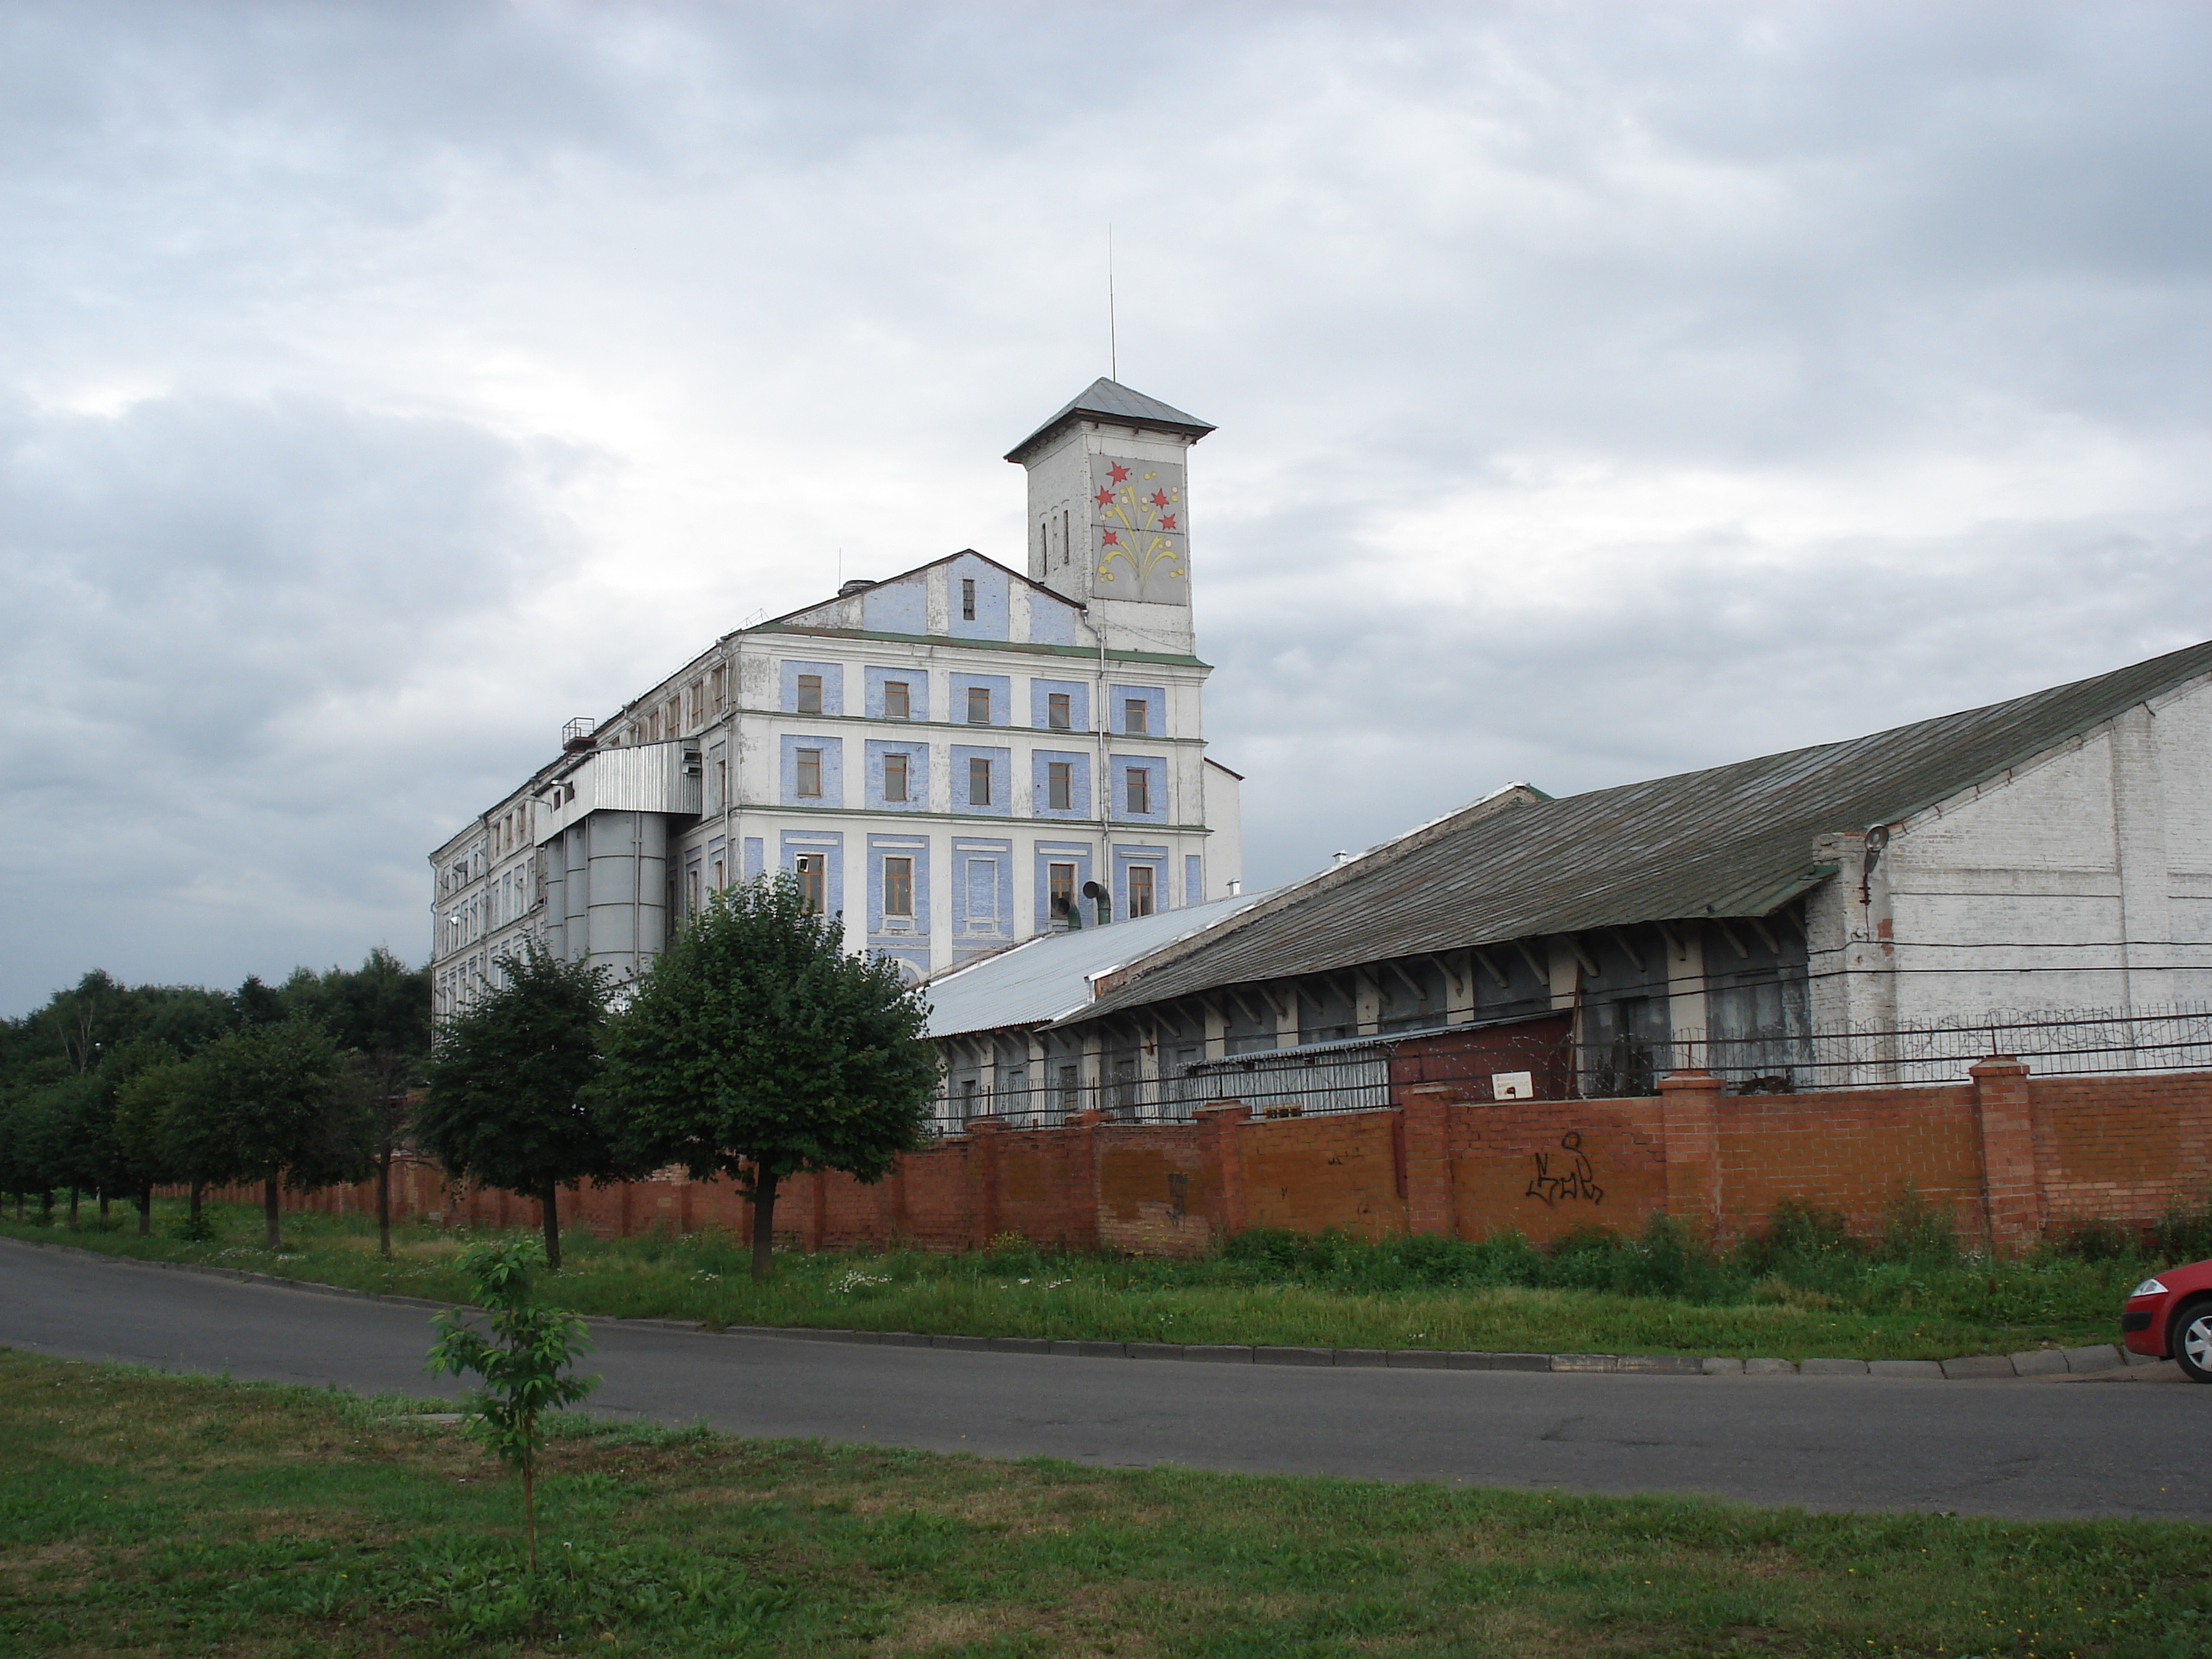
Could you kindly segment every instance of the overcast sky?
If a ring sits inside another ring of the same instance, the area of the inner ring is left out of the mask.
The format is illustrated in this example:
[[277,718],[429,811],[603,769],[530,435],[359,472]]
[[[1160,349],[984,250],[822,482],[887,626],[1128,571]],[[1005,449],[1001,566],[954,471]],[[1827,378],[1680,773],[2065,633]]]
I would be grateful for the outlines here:
[[1846,736],[2091,674],[2212,635],[2212,8],[2186,4],[1206,5],[16,3],[0,12],[0,1012],[18,1013],[83,971],[211,984],[428,946],[428,849],[549,755],[565,717],[603,714],[738,623],[969,546],[1021,564],[1022,476],[998,457],[1107,366],[1105,228],[1115,228],[1121,380],[1219,426],[1193,456],[1194,569],[1212,754],[1245,774],[1247,874],[1280,881],[1520,777],[1559,794]]

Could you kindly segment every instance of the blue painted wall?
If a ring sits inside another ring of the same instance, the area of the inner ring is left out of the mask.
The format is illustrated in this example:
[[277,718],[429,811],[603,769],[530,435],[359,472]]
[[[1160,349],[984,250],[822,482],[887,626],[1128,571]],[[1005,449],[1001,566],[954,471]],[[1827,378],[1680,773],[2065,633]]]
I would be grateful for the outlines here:
[[871,665],[865,667],[865,712],[869,718],[884,719],[883,686],[886,681],[903,681],[908,687],[909,719],[919,721],[929,719],[929,675],[927,670],[919,665],[910,668],[890,668]]
[[1183,903],[1188,906],[1204,902],[1206,895],[1204,884],[1202,855],[1186,854],[1184,862],[1185,872]]
[[1076,632],[1077,607],[1060,598],[1032,589],[1030,599],[1030,638],[1035,643],[1072,645],[1077,643]]
[[[838,807],[843,805],[841,738],[787,733],[781,737],[779,779],[780,798],[783,804],[819,807]],[[822,793],[819,798],[800,798],[797,793],[796,752],[804,747],[821,750]]]
[[764,839],[761,837],[744,837],[743,843],[743,867],[744,878],[748,879],[757,878],[764,873],[765,854]]
[[[927,811],[930,802],[928,763],[929,746],[926,742],[868,739],[865,744],[865,799],[867,809],[891,812],[911,812]],[[901,753],[908,757],[908,799],[902,803],[886,799],[884,787],[884,756]],[[964,774],[960,781],[964,787]]]
[[990,692],[991,725],[1004,726],[1011,724],[1011,679],[1006,676],[956,673],[949,674],[950,690],[945,720],[957,724],[967,721],[968,692],[970,688],[982,687]]
[[927,632],[927,575],[917,574],[902,580],[885,583],[867,591],[862,597],[862,626],[872,631],[921,635]]
[[[1082,843],[1060,844],[1041,841],[1034,844],[1034,929],[1040,933],[1050,930],[1048,866],[1054,863],[1072,863],[1076,866],[1075,886],[1079,905],[1085,905],[1080,896],[1083,884],[1093,878],[1093,848]],[[1084,918],[1086,924],[1091,919],[1086,907]]]
[[[918,939],[923,943],[925,961],[930,924],[931,881],[930,848],[927,838],[872,835],[867,839],[867,929],[872,940]],[[885,856],[911,857],[915,861],[913,929],[888,932],[883,908],[883,872]]]
[[1014,937],[1012,910],[1013,843],[1009,840],[960,838],[955,842],[952,854],[954,875],[953,894],[955,936],[964,939],[1009,941]]
[[[1009,574],[986,561],[969,555],[955,558],[946,568],[948,631],[952,637],[1004,641],[1009,638],[1008,606]],[[975,581],[975,618],[966,620],[963,613],[963,581]]]
[[1128,870],[1139,864],[1152,869],[1155,914],[1175,907],[1168,879],[1169,850],[1166,847],[1117,846],[1114,848],[1115,862],[1113,890],[1115,918],[1129,919]]
[[1126,704],[1131,701],[1140,701],[1146,705],[1147,719],[1143,735],[1161,736],[1165,734],[1164,692],[1161,688],[1121,685],[1109,685],[1108,730],[1115,734],[1127,734]]
[[[1032,817],[1050,819],[1083,819],[1091,816],[1090,767],[1091,755],[1085,751],[1060,751],[1034,750],[1030,782]],[[1049,807],[1048,765],[1054,762],[1071,764],[1070,807],[1062,810]]]
[[[955,744],[951,748],[951,811],[1005,817],[1011,816],[1012,798],[1015,786],[1011,766],[1011,749]],[[987,805],[974,805],[970,799],[969,759],[978,757],[988,759],[992,763],[992,801]]]
[[781,665],[781,708],[785,712],[797,712],[797,681],[801,674],[818,674],[823,679],[823,712],[826,716],[843,714],[842,667],[839,664],[784,659]]
[[827,859],[827,912],[834,917],[844,909],[842,831],[787,831],[781,833],[778,869],[786,873],[796,873],[796,858],[801,854],[823,854]]
[[[1169,821],[1167,791],[1167,763],[1164,758],[1115,754],[1109,757],[1108,815],[1115,822],[1165,823]],[[1140,814],[1129,811],[1126,774],[1133,769],[1142,769],[1148,775],[1147,811]]]
[[1070,697],[1070,730],[1079,732],[1091,731],[1088,700],[1090,686],[1083,681],[1034,679],[1030,683],[1031,726],[1039,730],[1050,730],[1048,714],[1048,698],[1054,694],[1065,694]]

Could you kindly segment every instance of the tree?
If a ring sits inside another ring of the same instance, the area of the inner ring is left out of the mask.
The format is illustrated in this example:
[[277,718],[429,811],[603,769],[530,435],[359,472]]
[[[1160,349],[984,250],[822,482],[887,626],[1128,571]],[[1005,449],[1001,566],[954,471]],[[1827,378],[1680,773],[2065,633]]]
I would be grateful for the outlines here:
[[319,976],[304,969],[296,970],[284,988],[286,1006],[319,1018],[340,1043],[357,1053],[365,1080],[376,1102],[375,1165],[380,1252],[391,1256],[391,1165],[408,1132],[411,1103],[408,1087],[430,1050],[430,975],[428,967],[413,970],[380,945],[373,950],[357,971],[333,968]]
[[[115,1089],[114,1136],[119,1163],[125,1172],[139,1212],[139,1237],[149,1236],[154,1187],[192,1177],[179,1160],[173,1139],[175,1104],[185,1076],[185,1063],[167,1043],[149,1042],[131,1044],[117,1064],[121,1078]],[[193,1215],[198,1219],[198,1189],[195,1186]]]
[[531,940],[519,955],[501,957],[495,963],[504,980],[445,1028],[425,1069],[426,1090],[416,1115],[416,1141],[455,1177],[536,1198],[541,1206],[547,1262],[556,1270],[561,1264],[557,1189],[620,1173],[609,1138],[585,1103],[586,1091],[599,1075],[608,986],[604,970],[557,958]]
[[373,1131],[369,1104],[350,1078],[336,1042],[317,1022],[295,1016],[280,1022],[243,1025],[210,1044],[185,1066],[172,1107],[172,1141],[195,1182],[252,1178],[263,1182],[269,1249],[280,1247],[279,1182],[301,1192],[362,1178],[368,1173],[368,1146]]
[[478,1304],[490,1316],[489,1340],[458,1310],[441,1315],[433,1322],[439,1334],[425,1367],[437,1374],[477,1373],[486,1385],[466,1398],[470,1431],[521,1476],[530,1571],[537,1571],[534,1485],[544,1413],[586,1398],[599,1384],[598,1376],[578,1378],[566,1374],[574,1358],[592,1346],[584,1322],[574,1316],[535,1304],[531,1291],[531,1271],[546,1261],[537,1243],[523,1237],[477,1246],[461,1253],[458,1265],[474,1286]]
[[727,1175],[754,1203],[752,1277],[764,1279],[772,1269],[773,1212],[779,1186],[797,1173],[834,1170],[873,1183],[922,1141],[939,1066],[923,1035],[927,1006],[889,961],[847,956],[836,921],[812,913],[797,881],[775,874],[725,890],[654,961],[610,1033],[605,1096],[630,1159],[647,1167],[680,1163],[697,1179]]

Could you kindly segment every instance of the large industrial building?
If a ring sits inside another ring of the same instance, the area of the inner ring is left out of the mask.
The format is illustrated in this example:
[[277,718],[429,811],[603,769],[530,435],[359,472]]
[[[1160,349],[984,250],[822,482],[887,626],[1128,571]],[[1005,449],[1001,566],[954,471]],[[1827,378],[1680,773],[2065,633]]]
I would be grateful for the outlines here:
[[1206,756],[1201,696],[1210,667],[1195,654],[1188,503],[1188,452],[1212,427],[1179,410],[1102,378],[1007,454],[1028,476],[1026,574],[968,549],[883,580],[852,580],[823,603],[726,634],[605,720],[570,721],[558,754],[433,853],[433,968],[438,1014],[450,1015],[497,978],[497,960],[532,938],[570,960],[588,957],[621,978],[638,972],[715,890],[772,868],[794,876],[823,913],[841,917],[848,948],[892,958],[917,980],[1052,930],[1094,926],[1193,906],[1239,890],[1238,775]]

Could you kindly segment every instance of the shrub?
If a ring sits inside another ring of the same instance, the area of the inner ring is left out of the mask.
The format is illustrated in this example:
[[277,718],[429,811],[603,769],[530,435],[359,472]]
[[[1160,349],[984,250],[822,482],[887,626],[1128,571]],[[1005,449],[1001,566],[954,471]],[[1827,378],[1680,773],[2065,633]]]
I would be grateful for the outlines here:
[[1882,1259],[1893,1262],[1948,1263],[1957,1259],[1958,1249],[1953,1217],[1948,1207],[1929,1203],[1910,1181],[1904,1182],[1885,1208],[1884,1229],[1878,1252]]
[[2177,1197],[2170,1200],[2165,1213],[2150,1231],[2151,1241],[2158,1255],[2170,1262],[2191,1261],[2212,1257],[2212,1191],[2206,1191],[2192,1204]]
[[1842,1212],[1820,1208],[1792,1196],[1780,1199],[1771,1213],[1765,1231],[1744,1247],[1747,1265],[1761,1273],[1831,1259],[1853,1256],[1860,1253]]

